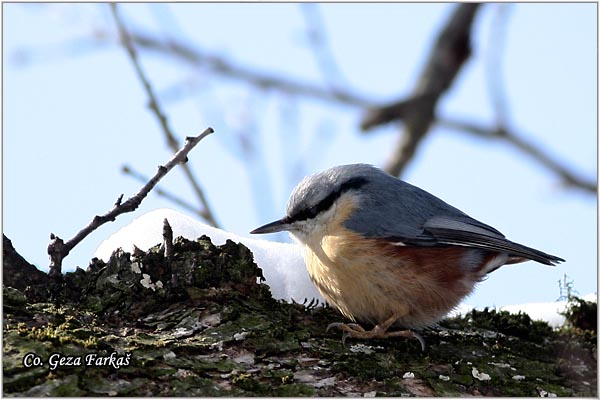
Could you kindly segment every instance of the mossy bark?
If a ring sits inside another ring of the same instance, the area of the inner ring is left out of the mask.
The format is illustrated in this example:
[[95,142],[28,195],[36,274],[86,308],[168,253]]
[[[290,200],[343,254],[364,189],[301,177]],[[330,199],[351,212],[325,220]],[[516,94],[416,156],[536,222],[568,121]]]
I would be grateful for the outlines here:
[[290,304],[274,300],[248,248],[232,242],[216,247],[205,236],[195,241],[176,239],[173,258],[167,260],[158,246],[145,253],[129,254],[117,250],[108,263],[93,259],[86,271],[79,269],[54,281],[21,258],[5,253],[15,250],[4,241],[4,263],[3,390],[5,396],[370,396],[461,396],[465,395],[516,396],[596,396],[596,330],[575,328],[553,331],[545,323],[532,321],[528,316],[486,310],[443,321],[440,329],[422,332],[428,347],[422,352],[418,342],[404,339],[342,342],[339,332],[324,332],[329,323],[342,320],[340,315],[330,308],[305,304]]

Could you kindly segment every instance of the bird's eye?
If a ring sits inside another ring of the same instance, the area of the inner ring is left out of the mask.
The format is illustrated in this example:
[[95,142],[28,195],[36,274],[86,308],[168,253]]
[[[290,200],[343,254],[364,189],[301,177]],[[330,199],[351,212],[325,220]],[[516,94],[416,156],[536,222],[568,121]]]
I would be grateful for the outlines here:
[[319,205],[315,205],[304,209],[300,212],[293,216],[291,219],[297,221],[311,219],[315,217],[319,214],[320,210],[320,209]]
[[329,210],[338,198],[347,191],[354,189],[358,189],[369,182],[366,178],[359,177],[349,179],[341,185],[338,189],[333,191],[313,206],[304,208],[290,217],[290,220],[295,221],[300,221],[314,218],[322,212]]
[[310,207],[306,210],[306,214],[308,218],[313,218],[317,216],[319,212],[320,211],[318,206],[316,205],[311,207]]

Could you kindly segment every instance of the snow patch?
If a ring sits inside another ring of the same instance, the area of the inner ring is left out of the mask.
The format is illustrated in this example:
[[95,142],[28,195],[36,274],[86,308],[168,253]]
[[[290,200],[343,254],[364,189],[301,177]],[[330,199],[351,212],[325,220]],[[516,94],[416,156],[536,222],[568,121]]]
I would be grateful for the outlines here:
[[477,379],[481,381],[486,381],[491,380],[491,378],[489,374],[483,372],[479,372],[477,368],[473,367],[472,370],[472,376]]
[[302,303],[304,299],[324,301],[311,281],[305,266],[300,247],[295,244],[288,244],[250,238],[242,236],[212,227],[174,210],[168,209],[159,209],[147,213],[139,217],[103,241],[97,249],[94,256],[107,262],[114,250],[121,247],[124,251],[132,253],[134,245],[144,251],[162,242],[163,219],[167,218],[172,229],[174,237],[182,236],[190,240],[194,240],[203,235],[209,236],[214,245],[222,245],[229,239],[237,243],[242,243],[252,251],[256,262],[262,270],[274,298],[289,301],[293,300]]

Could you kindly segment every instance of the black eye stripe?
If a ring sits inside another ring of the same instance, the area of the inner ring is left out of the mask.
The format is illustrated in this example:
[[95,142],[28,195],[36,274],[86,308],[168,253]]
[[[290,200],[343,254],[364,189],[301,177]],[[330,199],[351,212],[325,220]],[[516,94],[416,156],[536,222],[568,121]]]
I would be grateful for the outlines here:
[[314,218],[315,217],[322,212],[330,208],[333,204],[341,195],[350,190],[359,188],[368,183],[368,179],[361,177],[350,178],[350,179],[343,183],[337,191],[331,193],[326,197],[314,206],[304,209],[288,218],[289,222],[301,221]]

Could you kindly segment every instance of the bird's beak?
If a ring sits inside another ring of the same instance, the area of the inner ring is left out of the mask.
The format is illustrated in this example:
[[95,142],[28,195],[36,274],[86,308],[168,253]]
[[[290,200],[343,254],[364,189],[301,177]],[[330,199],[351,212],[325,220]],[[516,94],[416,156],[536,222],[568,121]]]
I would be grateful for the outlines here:
[[287,222],[287,218],[282,218],[282,219],[272,222],[255,229],[249,233],[254,234],[263,234],[272,233],[289,230],[291,228],[291,224]]

